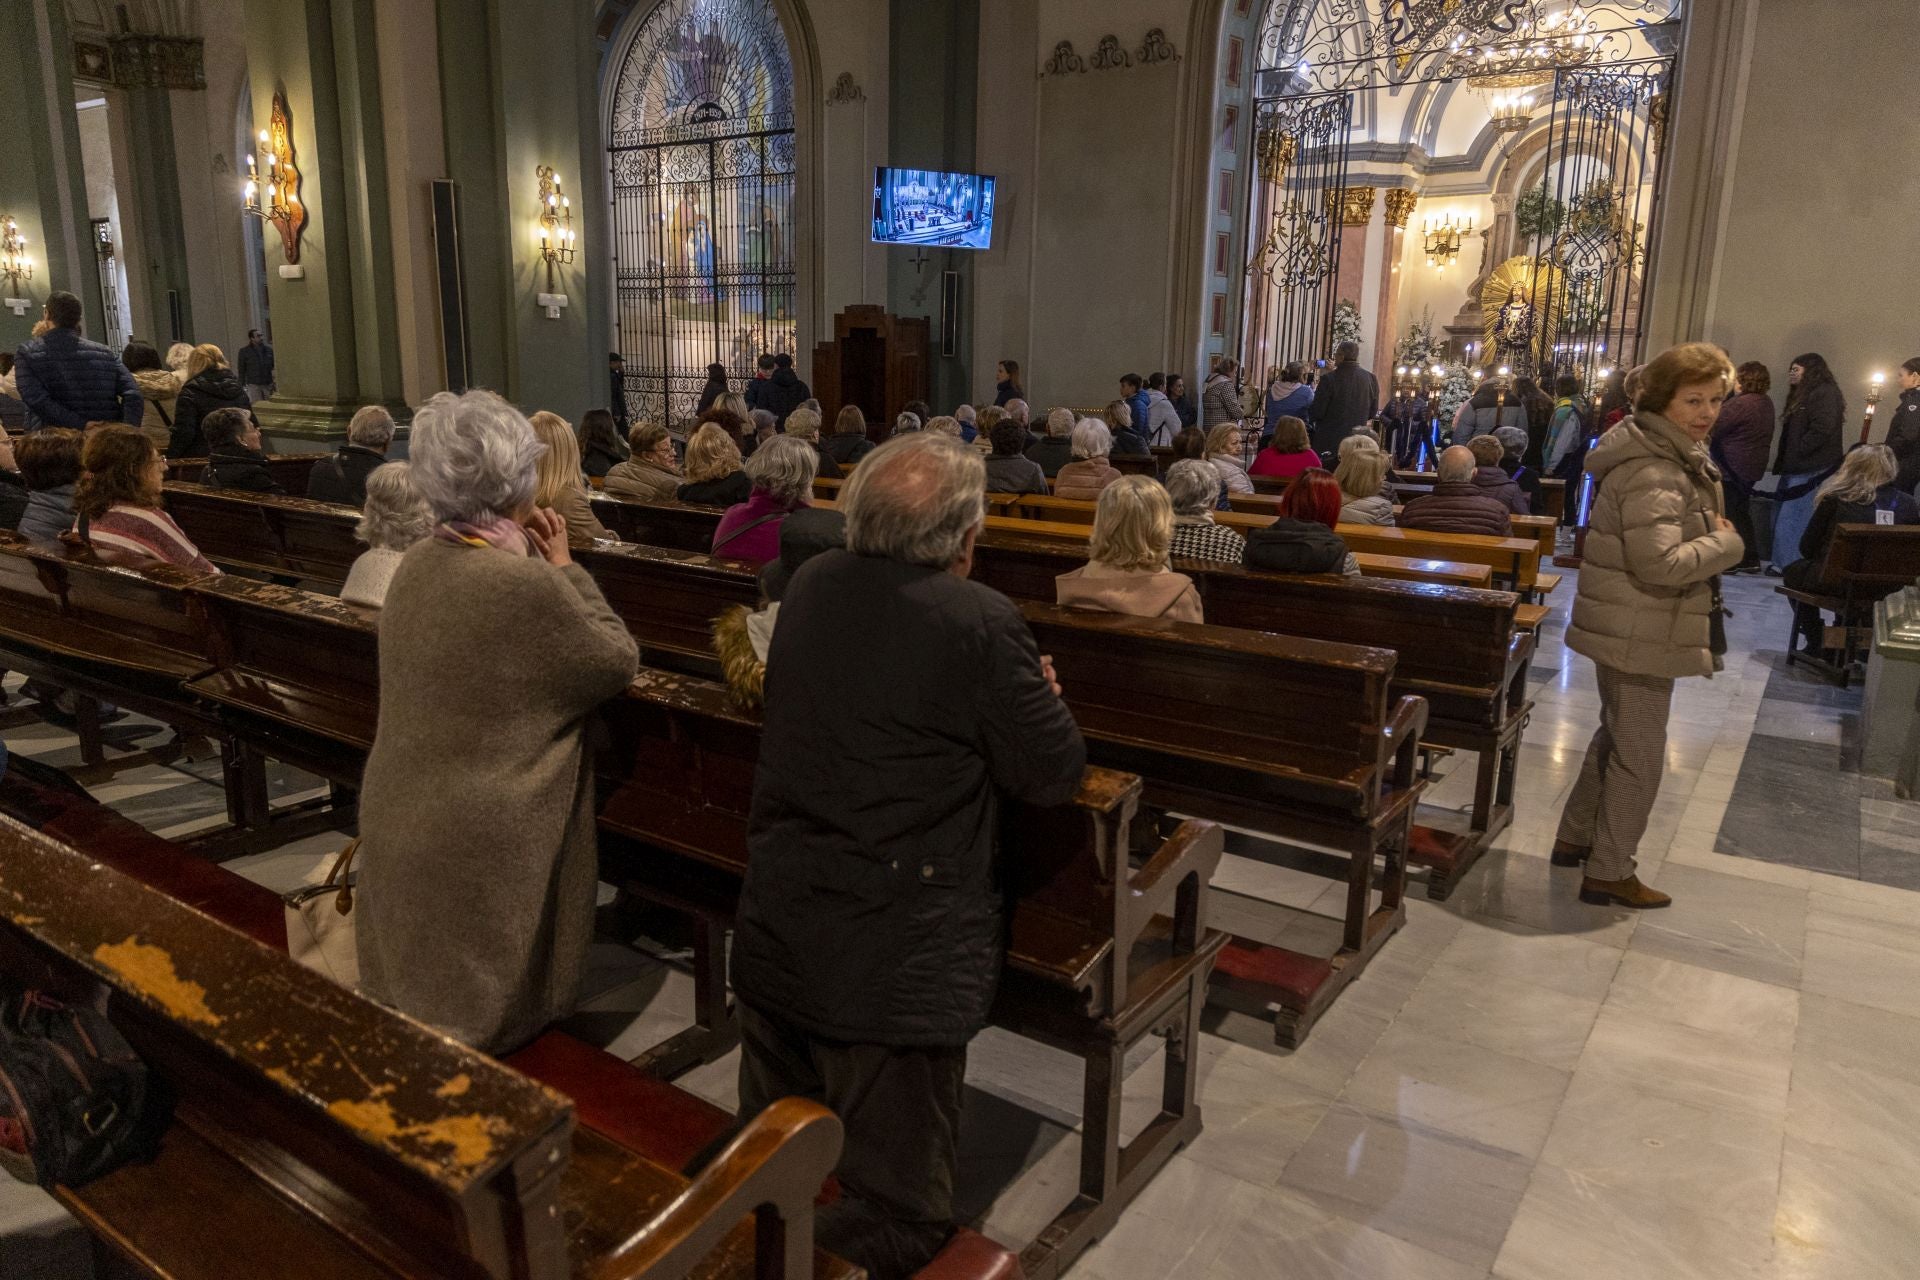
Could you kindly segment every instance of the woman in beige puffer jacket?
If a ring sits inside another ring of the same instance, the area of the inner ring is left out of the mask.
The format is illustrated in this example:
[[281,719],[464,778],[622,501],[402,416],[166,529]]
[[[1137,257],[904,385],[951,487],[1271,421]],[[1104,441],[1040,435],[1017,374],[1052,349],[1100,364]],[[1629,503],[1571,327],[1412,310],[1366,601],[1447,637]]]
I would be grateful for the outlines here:
[[1719,472],[1708,456],[1705,441],[1733,378],[1733,368],[1720,348],[1699,342],[1669,349],[1646,367],[1634,414],[1608,432],[1585,460],[1597,486],[1566,646],[1595,661],[1602,718],[1562,817],[1552,861],[1561,866],[1587,864],[1579,895],[1585,902],[1643,909],[1667,906],[1672,899],[1639,883],[1633,859],[1659,790],[1674,679],[1722,669],[1711,643],[1719,574],[1739,563],[1744,546],[1724,512]]

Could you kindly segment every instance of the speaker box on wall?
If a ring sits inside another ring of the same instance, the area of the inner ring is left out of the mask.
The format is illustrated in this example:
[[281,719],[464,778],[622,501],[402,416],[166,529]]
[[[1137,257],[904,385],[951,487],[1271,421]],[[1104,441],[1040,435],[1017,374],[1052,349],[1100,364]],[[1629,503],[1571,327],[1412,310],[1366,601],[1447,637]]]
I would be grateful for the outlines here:
[[437,300],[447,388],[457,393],[468,389],[470,376],[469,341],[459,223],[458,188],[453,180],[440,179],[431,181],[432,221],[437,279]]
[[941,353],[943,357],[953,357],[959,354],[960,297],[961,279],[957,271],[943,271],[941,298]]

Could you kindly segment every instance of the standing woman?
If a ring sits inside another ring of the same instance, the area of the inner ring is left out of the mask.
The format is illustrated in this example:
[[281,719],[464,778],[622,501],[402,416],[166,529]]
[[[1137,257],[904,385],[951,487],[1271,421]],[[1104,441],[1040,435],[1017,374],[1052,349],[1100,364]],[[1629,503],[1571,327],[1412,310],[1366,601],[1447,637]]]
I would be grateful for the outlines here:
[[210,446],[201,424],[206,415],[223,408],[243,409],[252,417],[251,401],[218,345],[203,344],[193,348],[186,366],[187,378],[176,399],[166,456],[170,458],[201,457],[208,455]]
[[1742,561],[1730,573],[1756,573],[1760,568],[1750,505],[1753,488],[1764,475],[1776,427],[1775,408],[1769,395],[1771,376],[1765,364],[1752,361],[1741,364],[1736,371],[1737,393],[1724,404],[1710,436],[1710,453],[1722,471],[1728,514],[1746,547]]
[[1720,477],[1705,444],[1734,374],[1724,352],[1708,343],[1672,347],[1644,367],[1633,414],[1607,433],[1589,454],[1585,466],[1598,482],[1566,645],[1595,662],[1602,716],[1560,822],[1552,857],[1555,866],[1586,865],[1578,896],[1583,902],[1640,909],[1665,907],[1672,899],[1638,882],[1634,858],[1660,788],[1674,680],[1720,671],[1725,647],[1719,608],[1718,575],[1738,564],[1744,548],[1723,510]]
[[409,474],[436,521],[432,534],[406,552],[385,593],[380,629],[381,706],[360,802],[362,904],[356,947],[365,993],[488,1053],[507,1051],[526,1042],[573,1007],[593,930],[597,868],[587,718],[601,702],[621,692],[637,671],[636,644],[586,572],[571,560],[564,521],[536,503],[542,447],[527,419],[492,392],[434,395],[413,418]]
[[1778,504],[1773,537],[1773,577],[1777,575],[1795,557],[1817,502],[1817,490],[1841,463],[1846,409],[1844,396],[1825,359],[1815,352],[1796,357],[1789,369],[1790,385],[1773,467],[1778,479],[1775,497]]
[[727,369],[723,363],[715,362],[707,366],[707,378],[696,406],[696,415],[704,415],[720,397],[728,394]]
[[996,369],[997,380],[995,406],[1004,408],[1010,400],[1025,399],[1026,395],[1018,362],[1010,359],[1005,359],[998,362]]
[[1920,483],[1920,356],[1902,363],[1898,379],[1901,392],[1899,402],[1890,418],[1889,430],[1885,442],[1894,454],[1899,467],[1894,486],[1911,495]]

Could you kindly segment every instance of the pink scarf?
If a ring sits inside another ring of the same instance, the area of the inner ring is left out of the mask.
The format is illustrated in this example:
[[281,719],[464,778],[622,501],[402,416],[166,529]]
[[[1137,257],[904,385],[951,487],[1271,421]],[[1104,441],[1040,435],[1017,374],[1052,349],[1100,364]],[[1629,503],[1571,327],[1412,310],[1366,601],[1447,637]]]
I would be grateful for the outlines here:
[[496,516],[483,522],[449,521],[437,526],[433,535],[437,540],[476,547],[491,547],[514,555],[529,556],[534,554],[532,544],[521,525],[506,517]]

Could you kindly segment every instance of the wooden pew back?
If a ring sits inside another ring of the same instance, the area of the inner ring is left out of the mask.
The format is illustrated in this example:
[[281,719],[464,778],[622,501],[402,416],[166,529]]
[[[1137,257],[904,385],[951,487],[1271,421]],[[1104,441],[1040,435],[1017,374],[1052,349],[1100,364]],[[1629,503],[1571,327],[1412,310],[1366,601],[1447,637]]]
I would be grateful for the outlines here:
[[[268,455],[265,466],[276,482],[291,496],[303,497],[307,492],[312,469],[317,463],[334,455],[330,453],[315,453]],[[203,482],[209,459],[205,457],[167,459],[167,480],[197,483]]]
[[1861,524],[1838,524],[1820,572],[1822,583],[1847,586],[1860,598],[1889,594],[1920,578],[1920,525],[1888,526]]

